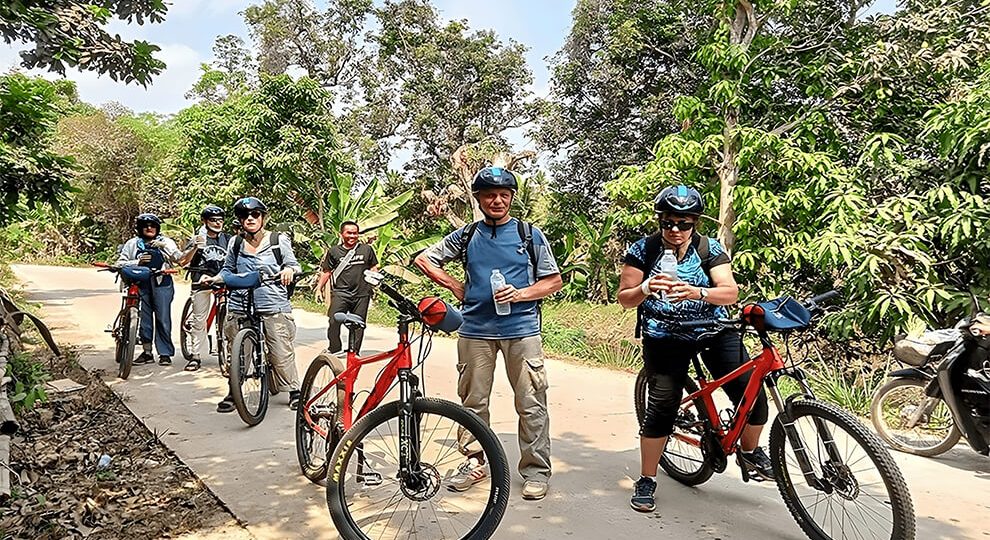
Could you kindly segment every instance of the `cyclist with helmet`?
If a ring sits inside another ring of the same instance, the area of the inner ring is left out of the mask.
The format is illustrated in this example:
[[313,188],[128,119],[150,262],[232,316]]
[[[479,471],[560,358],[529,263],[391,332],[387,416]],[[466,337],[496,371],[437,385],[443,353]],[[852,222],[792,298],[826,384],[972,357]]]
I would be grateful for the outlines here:
[[[236,219],[240,222],[241,232],[230,241],[222,269],[216,276],[201,278],[203,283],[218,283],[233,274],[257,271],[263,276],[279,276],[279,282],[267,282],[254,291],[255,311],[264,319],[266,347],[269,362],[273,368],[273,384],[276,391],[289,391],[289,407],[294,410],[298,406],[300,385],[295,361],[294,342],[296,330],[287,288],[302,271],[295,256],[288,235],[267,232],[266,227],[268,212],[266,205],[256,197],[245,197],[236,202],[233,209]],[[231,291],[228,301],[228,315],[224,325],[225,335],[234,336],[238,330],[238,320],[246,316],[247,291]],[[229,393],[217,406],[217,412],[227,413],[235,410],[232,397]]]
[[[458,332],[458,393],[464,406],[478,414],[486,423],[490,421],[489,402],[493,384],[497,353],[501,351],[507,374],[513,388],[515,407],[519,417],[518,437],[521,455],[519,470],[524,481],[523,498],[537,501],[546,495],[551,474],[549,420],[547,408],[547,384],[542,348],[539,301],[562,288],[560,272],[551,252],[548,241],[540,230],[509,215],[510,207],[518,186],[514,173],[498,167],[485,167],[476,174],[471,188],[485,219],[458,229],[416,257],[416,264],[430,279],[452,291],[463,304],[463,324]],[[488,477],[487,465],[468,440],[460,443],[466,458],[447,488],[463,492]],[[441,268],[454,259],[464,263],[465,279],[463,283]],[[503,276],[505,285],[493,291],[492,280],[495,269]],[[509,313],[501,316],[496,311],[496,303],[509,305]]]
[[[139,336],[143,349],[142,353],[134,359],[133,364],[145,364],[153,362],[152,342],[159,355],[159,364],[164,366],[171,365],[171,358],[174,354],[174,346],[171,339],[171,306],[174,296],[173,278],[169,275],[161,275],[153,278],[152,282],[140,284],[140,323]],[[146,266],[153,270],[159,270],[169,268],[176,263],[181,254],[173,240],[161,234],[161,221],[155,214],[143,213],[135,218],[135,228],[136,236],[127,241],[122,247],[116,264],[120,266],[139,265]]]
[[201,212],[202,225],[197,234],[188,240],[183,255],[178,262],[181,266],[190,265],[194,267],[208,269],[208,272],[192,272],[190,276],[192,283],[191,289],[192,309],[186,322],[189,331],[191,352],[192,356],[185,367],[185,371],[197,371],[202,364],[203,348],[207,347],[206,326],[207,319],[212,303],[212,293],[210,287],[200,282],[203,277],[218,275],[223,265],[227,248],[232,236],[223,231],[225,213],[223,209],[215,205],[207,205]]
[[[638,308],[645,366],[653,373],[648,386],[648,404],[640,430],[641,477],[635,484],[630,506],[637,511],[648,512],[655,510],[656,477],[658,464],[678,411],[691,359],[699,354],[714,378],[722,377],[749,360],[739,333],[723,333],[712,336],[702,335],[703,330],[683,330],[676,325],[677,321],[727,318],[726,306],[738,300],[738,288],[732,272],[730,256],[716,239],[705,237],[696,232],[697,223],[704,210],[703,198],[697,190],[681,185],[664,188],[655,200],[654,208],[660,223],[660,233],[638,240],[627,249],[621,274],[618,301],[625,308]],[[741,439],[739,459],[755,480],[773,479],[771,462],[758,443],[768,412],[766,394],[761,390]],[[734,404],[738,406],[749,378],[745,375],[726,385],[725,389]],[[666,276],[661,271],[660,259],[665,250],[672,250],[677,259],[677,278]]]

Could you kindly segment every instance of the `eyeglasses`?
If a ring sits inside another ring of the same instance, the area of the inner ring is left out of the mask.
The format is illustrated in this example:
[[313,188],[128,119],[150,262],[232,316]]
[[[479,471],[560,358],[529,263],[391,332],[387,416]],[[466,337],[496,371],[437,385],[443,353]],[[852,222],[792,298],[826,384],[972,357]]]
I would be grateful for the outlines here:
[[243,221],[249,217],[256,219],[260,219],[263,214],[260,210],[253,210],[247,213],[238,215],[238,219]]
[[207,219],[208,222],[223,222],[225,218],[221,217],[212,217]]
[[682,221],[662,220],[660,223],[661,228],[664,230],[671,230],[675,228],[680,232],[690,231],[694,229],[696,223],[688,221]]

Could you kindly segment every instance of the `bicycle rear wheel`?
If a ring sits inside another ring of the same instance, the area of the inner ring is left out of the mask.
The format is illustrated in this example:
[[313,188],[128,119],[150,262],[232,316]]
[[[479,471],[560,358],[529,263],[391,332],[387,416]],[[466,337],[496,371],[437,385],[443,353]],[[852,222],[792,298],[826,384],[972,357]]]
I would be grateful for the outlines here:
[[218,363],[221,374],[225,377],[229,377],[230,361],[230,357],[228,353],[228,338],[224,332],[224,324],[226,320],[227,311],[225,302],[220,302],[217,306],[216,316],[213,323],[215,328]]
[[[325,480],[327,472],[327,458],[336,446],[343,434],[343,427],[339,420],[339,412],[342,405],[337,389],[329,390],[313,403],[308,403],[337,376],[326,351],[317,356],[310,365],[304,377],[301,388],[300,401],[295,420],[295,432],[297,456],[303,474],[312,482],[319,483]],[[313,423],[321,428],[327,436],[320,435],[306,419],[305,414],[307,410]]]
[[192,331],[189,319],[192,313],[193,305],[193,300],[190,296],[186,301],[183,308],[180,323],[180,344],[181,352],[185,360],[188,361],[193,357],[192,350]]
[[[351,539],[453,538],[479,540],[490,538],[502,519],[509,497],[509,471],[504,453],[497,437],[477,415],[451,402],[429,398],[419,398],[412,402],[413,415],[419,428],[414,430],[420,441],[399,441],[399,412],[401,404],[397,401],[380,406],[358,421],[337,446],[330,461],[333,465],[327,480],[327,500],[331,515],[341,537]],[[452,478],[465,458],[459,449],[459,440],[469,440],[468,436],[476,439],[487,463],[490,476],[462,491],[453,491]],[[419,449],[420,471],[408,475],[399,471],[399,449],[407,444],[413,454]]]
[[[849,413],[833,405],[815,400],[793,401],[791,408],[794,431],[799,440],[795,441],[787,434],[779,416],[771,429],[769,446],[778,488],[785,503],[801,529],[813,540],[857,538],[911,540],[915,538],[915,519],[910,494],[900,471],[881,441]],[[802,472],[795,449],[805,448],[815,480],[810,483]]]
[[893,379],[882,386],[877,392],[871,404],[871,420],[879,436],[889,445],[896,450],[926,457],[936,456],[949,450],[960,440],[961,434],[953,419],[946,403],[941,399],[929,397],[925,394],[926,382],[913,379]]
[[[704,483],[715,473],[701,448],[701,440],[707,424],[708,416],[701,400],[697,400],[681,406],[674,423],[674,431],[668,439],[659,463],[660,467],[672,478],[685,485],[694,486]],[[635,407],[638,423],[642,425],[649,399],[649,380],[651,373],[644,367],[637,377],[635,388]],[[697,383],[689,377],[685,381],[684,396],[698,391]]]
[[136,307],[130,307],[124,309],[121,314],[116,342],[115,355],[115,359],[118,365],[118,376],[122,379],[128,379],[132,367],[138,333],[139,313]]
[[263,353],[257,332],[252,328],[243,328],[235,335],[232,345],[232,363],[229,380],[231,395],[239,415],[247,425],[254,426],[260,423],[266,414],[269,399],[268,382],[264,367]]

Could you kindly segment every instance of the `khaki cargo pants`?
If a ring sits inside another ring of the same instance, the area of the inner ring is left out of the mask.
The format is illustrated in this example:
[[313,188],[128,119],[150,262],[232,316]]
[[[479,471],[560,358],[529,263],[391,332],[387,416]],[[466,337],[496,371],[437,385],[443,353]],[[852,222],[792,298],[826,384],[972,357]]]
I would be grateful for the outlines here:
[[[510,384],[513,388],[515,408],[519,417],[518,438],[521,456],[518,469],[524,480],[548,481],[551,475],[549,423],[546,391],[548,386],[543,357],[541,335],[523,338],[495,340],[488,340],[460,337],[458,341],[458,393],[464,406],[479,415],[486,423],[490,424],[489,402],[492,390],[497,354],[501,351]],[[461,438],[462,451],[468,454],[478,449],[472,448],[472,441]]]
[[[272,372],[276,390],[281,391],[300,390],[300,383],[295,361],[294,342],[296,331],[296,327],[292,313],[275,313],[262,316],[264,324],[268,361],[273,368]],[[228,344],[228,350],[239,329],[238,319],[245,317],[243,313],[229,312],[224,325],[225,340]]]

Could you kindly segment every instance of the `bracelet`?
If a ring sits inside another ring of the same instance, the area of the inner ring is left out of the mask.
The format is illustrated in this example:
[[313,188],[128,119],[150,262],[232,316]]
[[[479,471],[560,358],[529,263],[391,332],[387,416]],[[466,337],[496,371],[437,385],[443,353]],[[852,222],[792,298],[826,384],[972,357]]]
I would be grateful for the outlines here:
[[650,288],[650,279],[647,279],[641,283],[640,288],[640,289],[644,296],[648,296],[652,294],[652,292]]

